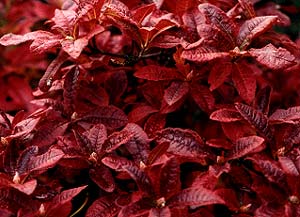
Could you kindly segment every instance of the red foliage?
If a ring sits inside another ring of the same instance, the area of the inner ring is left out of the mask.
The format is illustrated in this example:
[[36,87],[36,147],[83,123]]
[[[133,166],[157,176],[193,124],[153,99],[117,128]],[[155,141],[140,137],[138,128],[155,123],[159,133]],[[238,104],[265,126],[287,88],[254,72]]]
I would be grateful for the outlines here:
[[[184,0],[80,0],[16,1],[5,0],[0,5],[0,27],[1,38],[0,69],[0,216],[49,216],[125,217],[136,216],[163,217],[180,216],[286,216],[291,217],[300,215],[299,157],[300,153],[300,81],[299,77],[300,63],[299,40],[295,43],[286,35],[274,31],[274,26],[289,26],[289,17],[283,13],[271,2],[243,0],[212,0],[206,1]],[[298,10],[291,6],[290,11]]]

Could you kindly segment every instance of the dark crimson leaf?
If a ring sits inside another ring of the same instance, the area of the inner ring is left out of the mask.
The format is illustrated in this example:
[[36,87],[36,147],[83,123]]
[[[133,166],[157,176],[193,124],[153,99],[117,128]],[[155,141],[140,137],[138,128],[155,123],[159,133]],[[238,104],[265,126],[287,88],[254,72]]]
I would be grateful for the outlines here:
[[150,179],[147,174],[136,166],[127,164],[127,165],[122,166],[123,170],[127,172],[136,183],[138,187],[141,191],[144,194],[148,196],[153,196],[154,194],[152,184]]
[[300,119],[300,106],[294,106],[296,107],[291,107],[285,110],[286,109],[277,109],[269,118],[269,120],[273,123],[293,123],[299,119]]
[[56,205],[56,206],[60,206],[71,201],[71,200],[83,190],[88,186],[82,186],[80,187],[74,188],[62,191],[61,193],[53,198],[52,203]]
[[147,134],[149,138],[153,138],[157,132],[163,129],[166,123],[166,116],[165,114],[161,114],[158,113],[151,115],[146,122],[144,126],[144,130]]
[[236,103],[235,106],[236,108],[244,118],[246,120],[260,132],[264,137],[270,141],[273,141],[273,134],[269,126],[268,120],[266,116],[265,116],[260,112],[247,105],[240,103]]
[[115,156],[107,156],[109,157],[105,157],[101,160],[103,164],[110,168],[111,168],[117,171],[123,171],[123,166],[127,166],[126,165],[130,166],[134,165],[133,162],[123,157]]
[[271,204],[264,204],[258,208],[255,212],[255,216],[265,217],[274,216],[285,216],[285,208],[281,206],[275,206]]
[[88,209],[86,215],[86,217],[96,217],[94,216],[101,217],[113,217],[117,215],[121,208],[115,203],[116,196],[114,195],[110,195],[108,196],[103,196],[98,199],[95,201],[93,203]]
[[7,139],[19,138],[23,138],[30,134],[36,127],[40,120],[40,118],[28,118],[26,119],[21,121],[15,125],[13,130],[13,134],[7,137]]
[[185,97],[189,90],[189,85],[187,82],[175,81],[173,82],[172,82],[170,86],[166,89],[165,90],[164,94],[164,98],[168,105],[172,105],[180,100],[184,97]]
[[256,96],[255,102],[255,106],[257,110],[261,111],[263,114],[268,115],[269,111],[269,107],[271,94],[271,88],[270,86],[266,86],[266,87],[260,90],[259,91]]
[[166,143],[166,142],[170,144],[168,151],[174,154],[185,156],[196,157],[198,158],[207,156],[208,154],[205,150],[204,143],[202,139],[197,133],[193,131],[188,129],[172,128],[166,128],[158,132],[156,137],[155,140],[158,144]]
[[273,44],[269,44],[264,47],[260,49],[255,49],[253,48],[249,50],[250,55],[254,57],[259,63],[271,69],[276,70],[287,68],[295,64],[295,58],[289,51],[284,48],[281,47],[277,48],[272,45]]
[[182,81],[183,77],[176,69],[164,67],[163,66],[149,65],[150,66],[145,66],[137,70],[134,74],[135,77],[153,81],[170,80],[174,80],[178,79]]
[[121,70],[120,71],[116,71],[111,73],[110,75],[105,81],[104,85],[105,89],[109,95],[112,102],[117,102],[124,93],[126,91],[128,83],[127,76],[125,72],[126,71]]
[[198,106],[204,111],[208,113],[213,109],[215,102],[214,96],[212,94],[206,86],[193,82],[190,88],[192,97]]
[[208,82],[210,85],[210,91],[212,91],[214,90],[223,84],[232,71],[232,63],[226,62],[222,62],[218,64],[214,64],[209,74],[208,81]]
[[41,91],[45,92],[49,90],[52,85],[52,82],[58,78],[58,72],[64,62],[67,60],[68,56],[65,52],[61,51],[55,59],[51,62],[47,68],[45,73],[39,82],[39,87]]
[[94,169],[89,170],[89,174],[91,179],[102,189],[108,192],[113,192],[116,186],[115,185],[114,179],[110,171],[107,167],[103,166],[98,166]]
[[175,206],[205,206],[215,204],[225,204],[225,203],[221,197],[216,194],[212,191],[201,187],[191,187],[193,188],[188,188],[183,190],[169,199],[168,204],[168,206],[174,207]]
[[250,104],[254,99],[256,90],[256,79],[253,74],[252,69],[244,62],[240,62],[238,63],[233,65],[232,79],[237,90],[242,99],[246,102]]
[[107,138],[107,132],[105,126],[102,124],[97,124],[95,125],[83,134],[89,139],[89,140],[94,150],[94,151],[99,152],[101,149],[103,144]]
[[141,214],[145,214],[145,213],[149,212],[150,209],[153,208],[154,205],[152,200],[149,198],[143,198],[139,200],[128,205],[121,209],[121,210],[118,215],[118,217],[122,217],[137,216],[141,216]]
[[36,146],[30,146],[23,151],[18,159],[17,164],[17,168],[16,166],[17,172],[21,175],[22,175],[27,172],[30,172],[26,170],[28,169],[31,158],[36,156],[38,153],[38,147]]
[[215,111],[210,115],[210,119],[213,120],[221,122],[233,122],[238,121],[243,119],[243,118],[237,110],[232,108],[224,108]]
[[57,163],[64,155],[64,154],[60,149],[52,148],[45,153],[41,155],[36,156],[31,158],[29,163],[28,164],[28,170],[31,171],[39,171],[46,170],[46,169],[54,167]]
[[74,112],[74,103],[77,93],[78,88],[78,84],[79,74],[80,72],[78,67],[74,67],[68,72],[67,72],[66,76],[65,76],[63,93],[64,101],[64,108],[66,112],[70,115]]
[[232,149],[233,145],[233,144],[225,139],[211,139],[207,141],[206,140],[206,144],[211,147],[220,148],[228,150]]
[[134,123],[136,123],[143,120],[148,116],[153,113],[157,112],[158,110],[148,105],[142,104],[140,105],[139,105],[133,109],[132,110],[128,115],[128,118],[129,122]]
[[235,145],[229,154],[229,159],[234,159],[239,158],[252,153],[258,152],[265,148],[264,141],[264,139],[260,137],[256,136],[247,136],[249,137],[244,137],[237,140]]
[[251,19],[246,21],[240,28],[237,40],[238,45],[239,45],[241,50],[245,49],[251,42],[254,39],[260,35],[267,31],[275,24],[277,20],[277,16],[263,16],[261,17],[255,17]]
[[173,157],[168,160],[163,166],[160,175],[160,196],[165,198],[165,200],[167,200],[172,196],[180,191],[181,187],[180,176],[180,171],[179,164],[176,159],[177,158]]
[[116,107],[112,106],[102,106],[94,109],[86,113],[80,118],[79,117],[78,121],[84,121],[89,122],[93,124],[104,124],[107,128],[112,129],[120,128],[121,127],[127,124],[128,120],[127,117],[123,111]]
[[207,3],[203,3],[198,6],[198,8],[202,14],[203,13],[206,16],[207,20],[214,25],[219,29],[226,34],[227,38],[231,43],[233,45],[235,45],[236,41],[235,43],[236,28],[235,23],[228,17],[227,17],[226,13],[219,8],[211,4]]
[[222,129],[227,138],[234,142],[235,141],[242,137],[249,136],[247,135],[252,135],[256,134],[256,130],[251,126],[246,123],[237,121],[235,122],[221,123],[222,127]]
[[147,162],[148,165],[151,165],[152,164],[164,154],[166,153],[169,148],[170,144],[169,142],[165,142],[163,143],[162,143],[154,147],[149,154]]

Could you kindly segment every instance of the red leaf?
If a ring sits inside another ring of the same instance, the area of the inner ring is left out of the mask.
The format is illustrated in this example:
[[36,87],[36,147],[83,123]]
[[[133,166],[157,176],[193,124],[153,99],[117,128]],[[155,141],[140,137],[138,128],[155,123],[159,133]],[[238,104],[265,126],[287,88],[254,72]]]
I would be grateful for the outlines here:
[[295,164],[290,158],[282,156],[279,156],[278,158],[279,164],[280,162],[281,167],[284,171],[287,174],[291,176],[296,176],[298,177],[300,173],[299,172]]
[[181,57],[184,59],[197,62],[208,62],[217,59],[221,58],[226,59],[224,58],[229,57],[229,53],[227,52],[221,52],[215,49],[210,47],[201,46],[195,49],[187,50],[185,50],[183,51]]
[[112,72],[108,78],[105,81],[104,85],[105,89],[109,95],[111,102],[118,102],[123,94],[124,94],[127,88],[128,82],[126,73],[122,70],[120,70],[118,71]]
[[152,164],[164,154],[166,153],[170,145],[170,143],[169,142],[165,142],[163,143],[162,143],[154,147],[149,154],[147,162],[148,165],[151,165]]
[[158,113],[151,115],[146,122],[144,126],[144,130],[147,134],[149,138],[153,138],[155,136],[156,132],[162,130],[164,127],[166,123],[166,116],[165,114],[161,114]]
[[234,64],[232,76],[232,79],[239,94],[242,98],[246,102],[250,104],[253,100],[255,96],[256,88],[256,78],[255,78],[251,69],[245,62],[239,62],[241,63]]
[[247,19],[248,18],[252,18],[256,16],[256,14],[253,6],[253,2],[250,0],[238,0],[238,1],[240,5],[243,10],[243,13],[246,14]]
[[128,121],[127,117],[123,111],[116,107],[112,106],[100,106],[86,113],[80,118],[76,121],[85,121],[94,124],[103,124],[109,129],[114,129],[119,128],[125,125]]
[[143,104],[139,104],[141,105],[137,105],[137,107],[133,108],[128,115],[128,118],[129,122],[136,123],[143,120],[148,116],[153,113],[159,111],[151,106]]
[[214,90],[223,84],[232,71],[232,63],[226,62],[222,62],[218,64],[214,64],[209,74],[208,81],[208,82],[210,85],[210,91],[212,91]]
[[135,77],[153,81],[170,80],[180,79],[180,80],[184,78],[182,76],[176,69],[164,67],[163,66],[149,65],[150,66],[145,66],[137,70],[134,74]]
[[149,213],[149,216],[147,217],[170,217],[172,216],[171,213],[170,209],[167,207],[163,207],[165,208],[152,208]]
[[41,91],[45,92],[49,90],[52,85],[52,82],[58,78],[58,72],[63,63],[67,60],[68,57],[66,53],[62,51],[61,51],[55,59],[51,62],[47,68],[45,73],[39,82],[39,87]]
[[132,19],[136,21],[137,23],[137,24],[141,25],[144,19],[153,12],[156,8],[155,4],[153,3],[151,4],[149,4],[139,7],[135,10],[133,16],[132,14]]
[[201,187],[191,187],[193,188],[188,188],[183,190],[176,195],[175,195],[168,201],[168,205],[173,207],[176,206],[205,206],[215,204],[225,204],[225,202],[216,194],[212,191],[209,190]]
[[66,77],[65,75],[63,94],[64,102],[64,108],[66,112],[71,116],[74,111],[74,102],[77,94],[78,86],[79,74],[80,72],[78,67],[73,67],[68,73],[67,71]]
[[30,146],[24,150],[19,157],[17,162],[17,166],[16,168],[19,174],[22,175],[28,171],[29,164],[31,160],[31,158],[35,157],[38,153],[38,147],[36,146]]
[[236,109],[228,108],[225,108],[214,111],[210,116],[210,119],[213,120],[221,122],[233,122],[238,121],[243,119],[243,118],[240,114]]
[[194,100],[199,107],[204,111],[208,113],[213,109],[215,102],[214,96],[212,94],[206,86],[193,82],[191,85],[191,94]]
[[211,23],[217,27],[219,29],[226,34],[227,38],[231,43],[233,45],[235,45],[235,41],[236,29],[235,23],[228,17],[227,17],[226,13],[219,8],[211,4],[207,3],[203,3],[198,6],[198,8],[200,11],[200,12],[204,14],[209,21]]
[[239,45],[241,50],[245,49],[251,42],[254,39],[260,35],[267,31],[275,24],[277,20],[277,16],[263,16],[261,17],[256,17],[246,21],[243,24],[240,28],[237,40],[238,45]]
[[90,177],[99,187],[107,192],[113,192],[116,186],[115,185],[114,179],[109,169],[106,167],[102,165],[103,166],[98,166],[94,169],[89,170],[89,173]]
[[165,200],[167,200],[172,196],[180,191],[181,187],[180,176],[180,171],[179,164],[176,159],[177,158],[173,157],[168,160],[163,166],[160,175],[160,188],[159,193],[160,191],[160,196],[165,198]]
[[170,145],[168,149],[168,152],[175,154],[184,156],[197,157],[197,158],[206,156],[208,155],[206,151],[205,150],[204,143],[201,137],[195,132],[191,130],[187,129],[186,130],[178,128],[166,128],[159,132],[158,132],[155,140],[158,144],[167,143],[165,142],[170,143]]
[[269,111],[269,106],[270,102],[271,92],[272,90],[270,86],[267,86],[258,91],[257,95],[256,93],[255,104],[256,109],[262,112],[263,114],[268,115]]
[[88,209],[86,215],[86,217],[96,217],[94,216],[101,217],[112,217],[116,216],[121,208],[115,203],[116,197],[115,195],[110,195],[106,196],[103,196],[94,201],[90,207]]
[[83,187],[79,187],[66,190],[63,191],[58,195],[53,198],[52,203],[56,205],[56,206],[60,206],[65,204],[69,202],[77,195],[88,186],[81,186]]
[[264,141],[264,139],[260,137],[256,136],[247,136],[249,137],[244,137],[237,140],[235,145],[233,149],[229,154],[229,159],[234,159],[242,157],[246,155],[251,154],[256,152],[260,152],[261,150],[265,148]]
[[105,157],[101,160],[103,164],[110,168],[111,168],[117,171],[123,171],[123,166],[130,165],[134,165],[132,161],[128,160],[127,158],[116,156],[107,156],[109,157]]
[[54,167],[57,163],[64,155],[64,153],[59,149],[53,148],[44,153],[44,154],[33,157],[30,159],[30,163],[28,165],[28,170],[33,171],[40,171],[45,170],[49,168]]
[[189,90],[189,86],[187,82],[175,81],[173,82],[172,82],[170,86],[166,89],[165,88],[164,98],[168,105],[172,105],[180,100],[187,94]]
[[300,120],[300,106],[294,106],[296,107],[291,107],[285,110],[283,109],[277,109],[269,118],[269,120],[273,123],[295,123],[299,118]]
[[272,45],[273,44],[268,44],[268,45],[260,49],[254,49],[254,48],[249,50],[250,55],[254,57],[261,64],[271,69],[276,70],[287,68],[295,64],[295,58],[289,51],[284,48],[277,48]]
[[154,207],[153,202],[151,199],[147,198],[143,198],[139,200],[130,204],[127,206],[123,207],[119,214],[118,213],[118,217],[122,217],[137,216],[141,216],[141,214],[145,214],[145,213],[149,212],[150,209]]
[[10,186],[28,195],[31,195],[33,193],[37,186],[37,180],[33,179],[33,180],[28,181],[22,184],[16,183],[12,183]]
[[89,140],[92,146],[94,151],[96,151],[96,153],[99,153],[103,144],[107,138],[107,132],[105,126],[102,124],[97,124],[88,130],[89,131],[84,132],[84,134]]
[[269,126],[268,119],[260,112],[247,105],[240,103],[236,103],[235,106],[236,108],[244,118],[246,120],[260,132],[264,137],[270,141],[273,141],[273,134]]

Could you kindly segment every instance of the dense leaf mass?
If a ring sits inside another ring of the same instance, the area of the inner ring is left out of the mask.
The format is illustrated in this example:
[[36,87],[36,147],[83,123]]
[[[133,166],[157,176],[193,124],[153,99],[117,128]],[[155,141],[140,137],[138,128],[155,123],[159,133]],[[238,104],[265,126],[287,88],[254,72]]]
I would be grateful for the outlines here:
[[6,0],[0,2],[0,217],[65,217],[69,216],[104,217],[257,217],[268,216],[300,217],[300,77],[300,39],[282,33],[294,21],[300,6],[296,0],[277,5],[270,0],[44,0]]

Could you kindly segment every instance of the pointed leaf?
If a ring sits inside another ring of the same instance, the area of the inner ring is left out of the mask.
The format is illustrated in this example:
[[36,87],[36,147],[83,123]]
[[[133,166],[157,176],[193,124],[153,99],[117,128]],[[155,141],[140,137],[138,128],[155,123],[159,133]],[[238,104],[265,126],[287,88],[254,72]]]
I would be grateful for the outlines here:
[[285,110],[286,109],[277,109],[269,118],[269,120],[273,123],[293,123],[297,120],[300,119],[300,106],[294,106],[296,107],[291,107]]
[[112,106],[101,106],[84,114],[82,117],[77,120],[80,121],[85,121],[94,124],[104,124],[107,128],[111,129],[115,129],[124,126],[128,121],[127,117],[123,111],[116,107]]
[[148,65],[150,66],[145,66],[137,70],[134,74],[135,77],[153,81],[170,80],[183,79],[182,75],[175,69],[171,68],[163,67],[164,66]]
[[102,124],[96,124],[90,129],[86,132],[83,134],[89,139],[94,150],[97,154],[97,150],[99,153],[101,149],[103,144],[107,138],[107,132],[105,126]]
[[86,217],[96,217],[94,216],[101,217],[112,217],[116,216],[121,208],[115,203],[116,197],[115,195],[110,195],[106,196],[103,196],[94,201],[90,207],[88,209],[86,215]]
[[151,106],[143,104],[141,104],[139,105],[133,109],[132,110],[128,115],[128,118],[129,122],[134,123],[136,123],[143,120],[148,116],[153,113],[159,111]]
[[256,80],[251,69],[246,63],[242,62],[238,63],[233,65],[232,79],[237,90],[239,94],[242,98],[246,102],[250,104],[253,100],[255,96],[256,88]]
[[160,175],[160,188],[159,193],[160,191],[160,196],[165,198],[165,200],[167,200],[172,196],[180,191],[181,187],[180,176],[180,171],[179,164],[174,156],[173,158],[171,158],[166,162],[162,168]]
[[69,202],[77,195],[88,186],[82,186],[80,187],[74,188],[62,191],[61,193],[53,198],[53,204],[57,204],[55,205],[60,206]]
[[166,142],[170,143],[170,145],[167,151],[177,155],[196,157],[202,157],[207,155],[207,152],[205,150],[204,143],[201,137],[195,132],[191,130],[187,129],[186,130],[178,128],[166,128],[161,131],[157,133],[155,140],[158,144],[161,144]]
[[231,41],[232,45],[235,45],[235,41],[236,29],[235,23],[228,17],[227,17],[226,13],[219,8],[211,4],[207,3],[203,3],[198,6],[198,8],[202,14],[203,13],[206,16],[207,20],[218,28],[223,32],[226,33],[227,38]]
[[181,55],[182,58],[188,60],[202,63],[203,62],[208,62],[217,59],[226,58],[230,56],[231,55],[227,52],[221,52],[215,49],[209,47],[201,46],[195,49],[185,50],[184,50]]
[[213,109],[215,102],[215,101],[214,97],[210,91],[206,86],[193,82],[191,85],[191,94],[196,104],[204,111],[208,113]]
[[55,166],[60,159],[64,156],[64,153],[59,149],[53,148],[44,153],[44,154],[33,157],[30,159],[30,163],[28,165],[28,170],[33,171],[35,171],[44,170]]
[[169,142],[166,142],[159,144],[152,149],[152,150],[149,154],[147,162],[148,165],[151,165],[152,164],[164,154],[166,153],[169,148],[170,144]]
[[229,154],[228,160],[229,159],[234,159],[239,158],[252,153],[258,152],[265,148],[264,141],[264,139],[260,137],[256,136],[247,136],[249,137],[244,137],[237,140],[235,145],[234,147]]
[[38,147],[36,146],[30,146],[23,151],[18,159],[17,164],[17,170],[20,175],[22,175],[27,172],[28,172],[29,163],[30,163],[32,157],[36,156],[38,153]]
[[102,165],[103,166],[98,166],[94,169],[89,170],[89,173],[90,177],[99,187],[107,192],[113,192],[115,188],[115,184],[114,179],[109,169],[106,167]]
[[252,18],[256,16],[256,14],[253,6],[253,2],[250,0],[238,0],[238,1],[240,5],[243,10],[243,11],[247,18]]
[[271,69],[276,70],[287,68],[295,64],[295,58],[289,51],[284,48],[281,47],[277,48],[272,45],[273,44],[269,44],[264,47],[260,49],[250,49],[249,51],[250,55],[254,57],[261,64]]
[[247,105],[240,103],[236,103],[235,106],[236,108],[244,118],[246,120],[260,132],[264,137],[270,141],[273,141],[273,134],[269,126],[268,120],[266,116],[265,116],[260,112]]
[[118,217],[122,217],[137,216],[141,216],[138,214],[144,214],[154,206],[152,199],[148,198],[143,198],[126,206],[122,208],[123,209],[119,212]]
[[212,91],[214,90],[223,84],[232,71],[232,63],[227,62],[223,62],[219,64],[214,64],[209,74],[208,81],[208,82],[210,85],[210,91]]
[[33,180],[28,181],[22,184],[16,183],[12,183],[11,186],[12,187],[28,195],[31,195],[33,193],[37,186],[37,180],[33,179]]
[[296,176],[298,177],[300,175],[298,170],[295,164],[290,158],[282,156],[280,156],[279,155],[278,160],[281,166],[285,173],[291,176]]
[[194,188],[196,187],[191,187],[193,188],[188,188],[183,190],[176,195],[175,195],[168,201],[168,205],[172,207],[177,206],[205,206],[215,204],[225,204],[225,202],[216,194],[214,192],[204,188],[200,187]]
[[123,167],[128,165],[128,166],[132,165],[130,166],[134,165],[134,163],[126,158],[117,156],[107,156],[109,157],[105,157],[101,160],[103,164],[112,169],[118,171],[123,171]]
[[117,102],[125,92],[127,88],[128,82],[127,76],[125,72],[126,71],[120,70],[118,71],[116,71],[111,74],[110,75],[105,81],[104,85],[105,89],[109,95],[111,102]]
[[74,111],[74,103],[77,93],[78,88],[78,84],[79,74],[80,72],[78,67],[73,67],[66,75],[65,77],[63,90],[64,108],[64,109],[70,116]]
[[53,36],[53,34],[49,32],[40,30],[38,31],[30,32],[23,35],[18,35],[11,33],[5,35],[0,38],[0,44],[4,46],[17,45],[28,41],[32,41],[38,39],[44,39],[45,41]]
[[163,207],[165,208],[152,208],[149,213],[149,216],[147,217],[171,217],[172,215],[170,209],[167,207]]
[[141,25],[143,21],[145,18],[146,17],[152,13],[156,8],[155,4],[153,2],[152,4],[148,4],[143,6],[141,6],[137,8],[132,16],[132,19],[136,21],[137,23],[137,24]]
[[183,82],[179,81],[178,82],[174,81],[175,82],[172,82],[170,86],[166,89],[165,90],[164,94],[164,98],[168,105],[172,105],[180,100],[187,94],[189,90],[189,86],[187,82]]
[[267,31],[275,24],[277,20],[277,16],[262,16],[260,17],[256,17],[246,21],[243,24],[240,28],[237,40],[238,45],[239,45],[241,50],[245,49],[251,42],[254,39],[260,35]]
[[240,114],[236,109],[228,108],[225,108],[214,111],[210,116],[210,119],[213,120],[221,122],[233,122],[238,121],[243,119],[243,118]]
[[269,106],[270,102],[271,92],[272,90],[270,86],[266,86],[260,90],[259,91],[256,96],[255,101],[255,106],[257,110],[262,112],[263,114],[268,115],[269,111]]
[[149,138],[153,138],[155,136],[156,132],[162,130],[164,127],[166,123],[166,116],[165,114],[161,114],[158,113],[151,115],[146,122],[144,126],[144,130],[147,134]]

